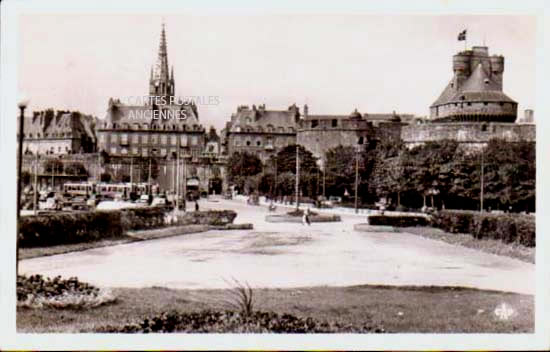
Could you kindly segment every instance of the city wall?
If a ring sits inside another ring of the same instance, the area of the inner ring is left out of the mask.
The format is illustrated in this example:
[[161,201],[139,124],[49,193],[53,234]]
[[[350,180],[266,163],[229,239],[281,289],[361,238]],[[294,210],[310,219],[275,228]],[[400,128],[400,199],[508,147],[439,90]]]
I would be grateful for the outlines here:
[[411,146],[416,145],[430,141],[438,141],[448,139],[456,140],[460,143],[470,143],[474,144],[485,143],[494,138],[503,139],[512,142],[527,141],[532,142],[536,142],[536,128],[534,124],[518,124],[496,123],[428,123],[403,126],[401,136],[403,142]]

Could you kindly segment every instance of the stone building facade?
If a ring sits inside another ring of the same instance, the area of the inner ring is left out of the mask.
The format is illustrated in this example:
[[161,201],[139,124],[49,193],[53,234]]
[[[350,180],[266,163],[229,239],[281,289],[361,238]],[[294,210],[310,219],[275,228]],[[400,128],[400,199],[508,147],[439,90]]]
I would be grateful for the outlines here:
[[35,111],[32,116],[26,116],[24,123],[24,131],[23,150],[24,154],[59,155],[81,153],[91,153],[95,151],[96,147],[96,135],[95,130],[96,118],[76,111],[71,112],[67,111],[49,109],[42,111]]
[[247,106],[239,106],[236,112],[232,115],[223,132],[224,137],[223,148],[226,153],[230,155],[236,152],[248,152],[256,155],[264,162],[270,157],[283,148],[288,145],[296,144],[296,133],[300,116],[299,108],[294,104],[289,106],[287,110],[266,110],[265,104],[257,107],[254,104],[251,109]]
[[107,117],[98,125],[97,132],[99,149],[106,152],[110,155],[156,157],[170,157],[178,151],[197,157],[201,154],[205,141],[205,129],[199,122],[198,111],[193,102],[182,101],[177,99],[175,95],[175,84],[173,74],[173,68],[169,74],[165,29],[163,25],[157,63],[151,70],[148,99],[134,99],[144,101],[144,104],[130,105],[124,103],[117,99],[110,99],[108,104]]
[[309,115],[307,104],[304,108],[304,117],[300,120],[297,136],[297,142],[302,145],[311,152],[319,160],[319,164],[323,165],[323,159],[327,151],[340,145],[345,146],[352,146],[364,149],[370,143],[381,140],[386,141],[398,141],[401,137],[401,129],[405,124],[402,120],[409,121],[414,117],[411,114],[399,115],[395,113],[389,114],[361,114],[356,110],[348,115]]
[[[132,102],[142,102],[134,104],[111,98],[108,103],[106,118],[97,125],[98,149],[108,154],[111,160],[110,171],[114,173],[129,174],[133,159],[138,160],[154,158],[159,171],[156,181],[164,191],[173,189],[176,179],[176,161],[179,157],[182,166],[185,159],[187,179],[190,186],[205,190],[211,189],[212,179],[219,179],[225,172],[224,159],[220,154],[221,150],[220,141],[215,131],[206,132],[204,127],[200,124],[198,109],[193,101],[185,101],[177,97],[173,67],[169,70],[165,28],[162,26],[157,62],[151,69],[148,95],[141,97],[133,97]],[[185,177],[181,175],[180,183]],[[180,166],[183,174],[184,167]]]

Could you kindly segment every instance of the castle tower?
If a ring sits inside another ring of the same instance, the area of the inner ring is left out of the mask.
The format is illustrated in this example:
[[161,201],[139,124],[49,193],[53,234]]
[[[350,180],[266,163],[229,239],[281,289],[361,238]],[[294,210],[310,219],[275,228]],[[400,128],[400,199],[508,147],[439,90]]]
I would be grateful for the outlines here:
[[453,77],[439,97],[430,107],[430,115],[432,120],[442,122],[515,122],[517,115],[517,103],[506,95],[503,90],[504,57],[499,55],[489,56],[488,46],[475,46],[470,50],[465,50],[454,55],[452,63]]
[[149,89],[149,95],[151,96],[164,97],[166,103],[170,103],[170,97],[175,95],[175,85],[173,71],[173,66],[171,72],[169,71],[166,40],[165,27],[163,22],[161,33],[161,38],[159,48],[157,61],[155,65],[151,70]]

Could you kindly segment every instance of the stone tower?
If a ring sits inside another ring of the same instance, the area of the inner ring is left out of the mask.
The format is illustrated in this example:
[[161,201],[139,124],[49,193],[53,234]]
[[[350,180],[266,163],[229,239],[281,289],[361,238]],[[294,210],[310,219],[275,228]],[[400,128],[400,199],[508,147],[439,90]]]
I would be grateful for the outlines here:
[[453,70],[453,77],[439,97],[430,107],[430,119],[442,122],[515,122],[517,115],[517,103],[503,93],[504,56],[495,55],[489,56],[488,47],[484,46],[475,46],[470,50],[462,51],[453,56],[452,66]]
[[164,23],[162,23],[161,38],[159,48],[157,61],[154,67],[151,68],[149,87],[149,95],[151,96],[164,97],[166,103],[170,103],[170,97],[175,96],[175,84],[174,80],[173,67],[169,73],[165,28]]

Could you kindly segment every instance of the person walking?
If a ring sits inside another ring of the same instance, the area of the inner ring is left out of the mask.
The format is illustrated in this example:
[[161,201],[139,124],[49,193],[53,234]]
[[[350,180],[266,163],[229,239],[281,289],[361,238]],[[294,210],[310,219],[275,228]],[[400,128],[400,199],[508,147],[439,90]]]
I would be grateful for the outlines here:
[[199,211],[199,205],[197,200],[195,200],[195,211]]
[[302,221],[303,225],[307,224],[309,226],[311,225],[309,215],[310,217],[310,210],[308,206],[304,212],[302,219]]

